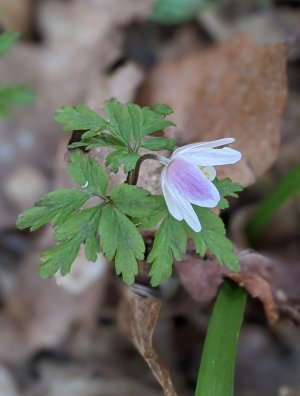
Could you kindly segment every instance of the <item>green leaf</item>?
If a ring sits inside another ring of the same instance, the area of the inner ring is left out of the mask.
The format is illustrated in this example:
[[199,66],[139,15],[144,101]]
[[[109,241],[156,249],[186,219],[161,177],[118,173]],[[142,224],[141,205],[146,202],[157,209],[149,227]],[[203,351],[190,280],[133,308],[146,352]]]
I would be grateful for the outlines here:
[[63,123],[65,131],[79,131],[77,130],[89,131],[92,135],[107,127],[107,121],[98,114],[86,106],[84,105],[78,105],[73,107],[69,106],[65,106],[57,110],[56,114],[54,118],[56,122]]
[[39,268],[39,273],[42,278],[47,278],[53,276],[59,269],[62,276],[70,272],[73,263],[77,256],[82,242],[80,235],[75,235],[74,237],[66,241],[66,242],[46,251],[42,255],[43,261]]
[[220,217],[210,210],[206,208],[202,208],[194,205],[193,207],[198,217],[202,227],[201,233],[196,233],[189,228],[189,231],[195,243],[197,251],[202,257],[204,253],[203,244],[205,244],[206,248],[210,250],[216,257],[221,266],[225,266],[234,271],[240,271],[239,262],[237,256],[234,254],[232,242],[227,238],[224,224]]
[[37,202],[35,207],[27,210],[20,215],[16,224],[19,229],[30,228],[30,231],[34,231],[51,221],[53,225],[58,225],[67,219],[69,215],[82,206],[91,196],[87,192],[70,189],[63,189],[48,193],[42,197]]
[[134,282],[135,276],[138,272],[137,260],[142,260],[144,257],[145,248],[144,241],[134,225],[126,216],[110,205],[108,205],[103,208],[99,230],[101,247],[108,260],[115,260],[116,273],[119,275],[122,274],[125,283],[130,284]]
[[132,185],[122,184],[117,186],[111,191],[110,198],[114,205],[131,217],[141,217],[146,216],[150,217],[160,212],[165,209],[165,205],[164,200],[161,196],[152,195],[147,191],[142,188]]
[[103,133],[100,134],[102,135],[95,136],[86,139],[85,134],[82,137],[82,142],[86,147],[86,148],[90,150],[99,147],[111,147],[117,149],[123,149],[123,150],[127,148],[122,141],[111,135]]
[[221,198],[217,206],[221,209],[225,209],[229,207],[229,203],[227,199],[224,197],[229,196],[234,198],[238,198],[238,196],[237,192],[242,192],[243,188],[240,184],[232,182],[229,178],[226,178],[221,180],[215,179],[213,182],[218,190],[220,194]]
[[128,111],[127,105],[125,105],[113,98],[105,102],[105,111],[109,119],[112,133],[118,138],[122,141],[128,145],[130,145],[132,127],[131,118]]
[[253,243],[258,239],[273,217],[284,203],[300,191],[300,164],[298,164],[289,171],[267,195],[258,205],[256,209],[250,217],[246,230],[250,242]]
[[9,50],[17,40],[19,37],[19,32],[7,31],[1,34],[0,35],[0,56],[1,56],[8,52]]
[[166,211],[165,207],[162,207],[161,210],[150,216],[145,216],[137,218],[138,217],[133,217],[132,220],[136,226],[140,229],[147,230],[154,228],[162,219],[164,216]]
[[195,396],[233,396],[234,374],[238,340],[246,303],[247,293],[243,289],[229,281],[225,280],[220,289],[218,295],[209,324],[202,355]]
[[142,147],[149,150],[155,151],[168,150],[172,151],[176,146],[176,140],[163,137],[154,137],[156,138],[151,138],[143,142],[140,147]]
[[140,157],[140,155],[136,153],[118,150],[110,153],[106,158],[105,162],[108,167],[115,173],[119,172],[119,168],[122,164],[124,167],[124,172],[127,173],[135,168],[137,162]]
[[151,277],[151,286],[157,286],[163,282],[166,278],[171,276],[172,270],[173,256],[175,260],[180,261],[187,248],[187,237],[183,223],[176,220],[168,213],[167,213],[155,237],[153,247],[147,259],[148,262],[153,264],[152,265],[150,273]]
[[141,138],[141,130],[143,126],[144,119],[143,114],[141,107],[135,104],[131,103],[130,102],[127,106],[128,112],[131,119],[131,127],[134,139],[138,146]]
[[54,239],[58,242],[64,242],[75,237],[77,235],[81,235],[81,243],[85,243],[86,252],[86,256],[89,261],[96,261],[97,257],[97,253],[99,249],[99,239],[97,233],[99,226],[100,219],[102,208],[101,204],[97,206],[93,207],[77,212],[70,217],[62,224],[57,229],[54,235]]
[[96,160],[89,156],[84,155],[81,151],[77,151],[71,154],[71,159],[68,165],[68,172],[72,180],[88,192],[92,194],[95,193],[102,197],[105,197],[107,191],[108,185],[108,177],[106,173],[100,164]]
[[164,119],[161,115],[150,109],[150,108],[145,107],[142,109],[143,117],[143,124],[141,128],[140,133],[141,138],[147,135],[165,128],[169,126],[173,126],[175,125],[172,121]]
[[173,109],[169,106],[165,104],[159,103],[152,108],[152,109],[155,113],[159,114],[159,115],[164,117],[173,113],[174,113]]
[[28,89],[24,87],[20,86],[15,86],[11,87],[0,87],[0,115],[7,117],[11,116],[11,107],[19,106],[30,103],[34,98],[34,93]]
[[158,23],[175,24],[183,23],[196,17],[199,12],[203,9],[209,8],[215,3],[210,0],[155,0],[152,12],[149,17],[150,20]]

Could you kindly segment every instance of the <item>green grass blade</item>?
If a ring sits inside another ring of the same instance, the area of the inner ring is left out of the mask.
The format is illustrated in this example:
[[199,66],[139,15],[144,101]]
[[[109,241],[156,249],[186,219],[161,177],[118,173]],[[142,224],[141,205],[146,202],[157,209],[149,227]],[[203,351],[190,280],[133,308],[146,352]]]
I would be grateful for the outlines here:
[[254,243],[261,234],[278,210],[287,200],[295,195],[300,189],[300,163],[293,168],[289,172],[273,189],[261,202],[251,216],[247,225],[246,230],[250,243]]
[[220,289],[218,295],[210,321],[206,338],[199,371],[195,396],[233,396],[234,373],[237,344],[245,307],[247,294],[244,290],[230,281],[225,280]]

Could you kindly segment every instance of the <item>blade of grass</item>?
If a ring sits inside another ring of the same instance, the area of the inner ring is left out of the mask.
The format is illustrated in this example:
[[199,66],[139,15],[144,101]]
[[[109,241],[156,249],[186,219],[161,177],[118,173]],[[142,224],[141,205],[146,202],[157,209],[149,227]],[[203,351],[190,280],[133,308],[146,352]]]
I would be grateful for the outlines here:
[[250,218],[248,224],[246,228],[247,235],[250,243],[255,243],[272,218],[276,213],[281,206],[291,197],[295,195],[300,189],[300,163],[293,168],[289,172],[273,189],[260,203]]
[[247,294],[244,290],[230,281],[225,280],[220,289],[218,295],[210,321],[203,351],[200,368],[198,375],[197,386],[195,396],[233,396],[234,373],[237,345],[246,302]]

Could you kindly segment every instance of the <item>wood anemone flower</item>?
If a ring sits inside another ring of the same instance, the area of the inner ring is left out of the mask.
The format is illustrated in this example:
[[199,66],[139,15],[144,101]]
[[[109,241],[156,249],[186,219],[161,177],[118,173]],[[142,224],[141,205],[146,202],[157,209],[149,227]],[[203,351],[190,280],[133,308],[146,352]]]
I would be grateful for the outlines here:
[[159,156],[160,162],[165,166],[162,171],[161,176],[161,187],[169,211],[174,218],[178,220],[185,220],[190,227],[196,232],[201,232],[201,224],[192,206],[192,204],[202,207],[212,208],[217,206],[220,199],[220,193],[212,182],[216,176],[215,166],[235,163],[241,159],[241,152],[227,147],[219,148],[215,148],[234,142],[234,138],[226,138],[213,141],[193,143],[176,149],[172,154],[170,158]]

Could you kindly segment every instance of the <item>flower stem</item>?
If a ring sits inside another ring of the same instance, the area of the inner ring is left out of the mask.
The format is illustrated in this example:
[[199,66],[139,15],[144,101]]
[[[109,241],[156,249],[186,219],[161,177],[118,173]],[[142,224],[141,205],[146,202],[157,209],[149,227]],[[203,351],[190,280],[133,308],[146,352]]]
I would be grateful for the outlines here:
[[136,185],[138,180],[140,168],[141,165],[144,160],[151,159],[158,160],[158,156],[154,154],[146,154],[142,156],[141,156],[137,162],[135,168],[132,172],[129,172],[127,178],[126,183],[133,185]]
[[197,385],[195,396],[233,396],[234,372],[238,338],[243,318],[247,295],[245,290],[236,285],[229,280],[225,280],[220,289],[218,295],[210,321],[202,355],[200,370],[198,374]]

